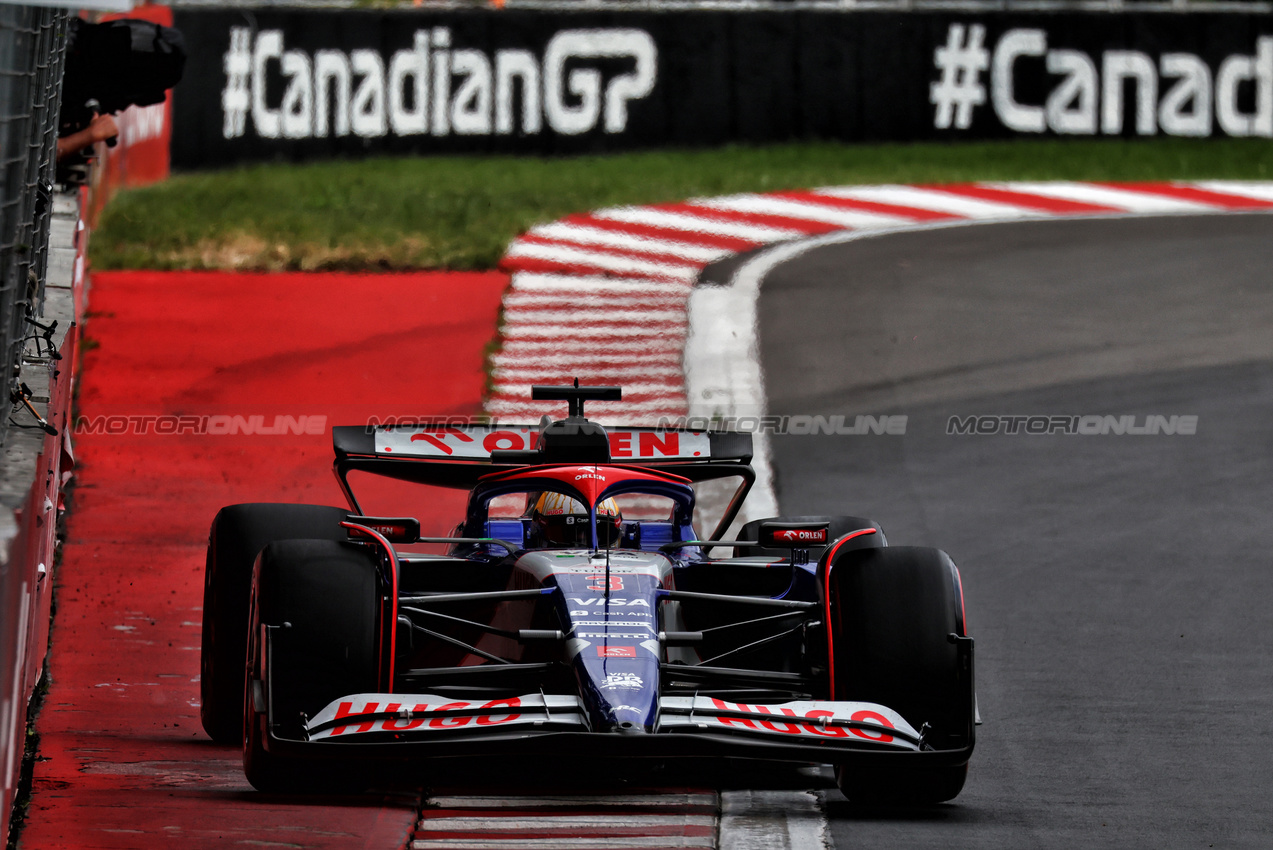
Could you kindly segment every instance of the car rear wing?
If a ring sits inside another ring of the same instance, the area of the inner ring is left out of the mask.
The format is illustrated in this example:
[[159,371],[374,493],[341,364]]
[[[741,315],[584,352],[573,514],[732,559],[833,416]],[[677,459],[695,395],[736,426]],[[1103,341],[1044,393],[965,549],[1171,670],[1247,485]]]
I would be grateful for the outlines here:
[[[529,452],[536,448],[540,428],[532,425],[470,424],[426,424],[407,426],[384,425],[367,427],[339,426],[332,429],[336,457],[368,457],[476,463],[493,463],[492,453]],[[670,463],[749,463],[753,454],[752,436],[748,433],[668,428],[607,427],[605,431],[609,442],[611,464],[660,465]]]
[[[439,424],[341,426],[333,427],[334,472],[351,508],[358,514],[363,511],[349,483],[350,472],[364,472],[422,485],[471,490],[483,476],[526,468],[544,463],[537,454],[541,429],[535,425]],[[608,465],[650,468],[684,477],[694,483],[729,478],[741,479],[718,524],[717,532],[723,532],[735,518],[756,479],[750,464],[753,453],[752,434],[727,431],[620,427],[596,429],[592,433],[610,447]],[[595,463],[595,458],[571,460],[559,450],[551,454],[552,463]],[[552,423],[559,433],[572,422]]]
[[[470,490],[484,475],[527,468],[544,462],[535,459],[539,429],[528,425],[422,425],[409,426],[334,426],[335,472],[348,496],[347,474],[359,470],[415,483]],[[698,482],[733,477],[741,477],[747,490],[755,478],[750,465],[753,450],[751,434],[725,431],[615,427],[604,431],[612,452],[608,465],[656,468]],[[562,459],[558,453],[553,463],[592,463],[597,461]]]

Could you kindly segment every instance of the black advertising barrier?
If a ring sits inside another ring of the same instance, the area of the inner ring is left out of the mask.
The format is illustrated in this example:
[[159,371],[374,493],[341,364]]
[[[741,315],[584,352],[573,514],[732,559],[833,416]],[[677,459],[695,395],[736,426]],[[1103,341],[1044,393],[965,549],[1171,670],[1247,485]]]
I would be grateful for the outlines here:
[[1273,136],[1273,17],[1256,13],[1028,13],[819,11],[621,11],[469,10],[421,11],[176,10],[175,21],[186,37],[191,60],[175,96],[173,162],[176,167],[209,167],[244,161],[395,153],[462,152],[560,154],[817,138],[859,141],[1005,138],[1015,136]]

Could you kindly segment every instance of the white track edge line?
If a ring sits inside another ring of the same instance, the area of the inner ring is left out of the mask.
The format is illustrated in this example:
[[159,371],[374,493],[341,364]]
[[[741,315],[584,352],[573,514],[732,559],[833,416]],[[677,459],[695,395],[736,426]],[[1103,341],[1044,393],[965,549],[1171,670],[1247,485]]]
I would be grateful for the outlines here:
[[762,791],[722,791],[718,846],[724,850],[823,850],[828,846],[829,830],[819,795],[813,791]]

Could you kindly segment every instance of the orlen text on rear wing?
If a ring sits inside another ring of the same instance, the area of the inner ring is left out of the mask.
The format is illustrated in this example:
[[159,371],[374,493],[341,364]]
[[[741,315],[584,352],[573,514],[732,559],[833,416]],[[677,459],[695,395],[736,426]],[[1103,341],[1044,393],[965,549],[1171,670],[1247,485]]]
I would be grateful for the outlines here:
[[[537,425],[423,425],[378,427],[341,426],[333,429],[334,448],[338,457],[360,457],[401,458],[491,463],[494,451],[532,451],[540,434]],[[621,427],[607,427],[612,464],[704,463],[708,462],[749,463],[753,454],[751,434],[700,430]]]

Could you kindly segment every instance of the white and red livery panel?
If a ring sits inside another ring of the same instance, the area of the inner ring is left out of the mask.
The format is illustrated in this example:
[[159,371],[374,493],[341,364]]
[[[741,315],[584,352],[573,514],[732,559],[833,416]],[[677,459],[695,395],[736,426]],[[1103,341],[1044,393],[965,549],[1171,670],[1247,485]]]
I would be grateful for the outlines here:
[[[462,701],[430,694],[373,694],[353,694],[331,702],[308,723],[311,741],[354,737],[360,734],[409,731],[424,734],[468,727],[472,732],[501,726],[574,725],[585,731],[584,704],[576,696],[531,694],[506,699]],[[732,703],[711,697],[667,697],[660,699],[657,732],[722,729],[762,735],[812,739],[841,739],[846,744],[867,742],[917,752],[917,731],[895,711],[879,704],[859,702],[803,701],[766,705]],[[834,720],[872,725],[866,728],[833,725]]]
[[[532,694],[504,699],[459,701],[453,698],[427,694],[373,694],[350,694],[332,702],[307,723],[311,741],[355,736],[359,734],[410,731],[424,733],[469,727],[477,729],[505,726],[536,725],[551,721],[556,726],[573,722],[584,730],[583,705],[577,696]],[[347,721],[341,725],[328,726],[335,721]],[[395,715],[386,719],[385,714]]]
[[[375,434],[375,453],[384,455],[446,459],[487,459],[494,450],[527,451],[534,449],[539,430],[533,426],[463,425],[442,427],[393,427],[377,430]],[[711,458],[710,439],[706,432],[629,428],[608,428],[611,459],[618,462],[629,460],[705,460]]]
[[[862,702],[802,701],[764,705],[732,703],[714,697],[667,697],[659,699],[660,717],[656,732],[678,729],[719,729],[796,738],[838,738],[846,742],[867,742],[915,751],[919,748],[911,741],[920,735],[900,714],[882,705]],[[884,728],[860,728],[832,725],[831,720],[861,723]],[[889,734],[888,729],[895,730],[902,735]],[[719,716],[728,711],[730,716]]]

